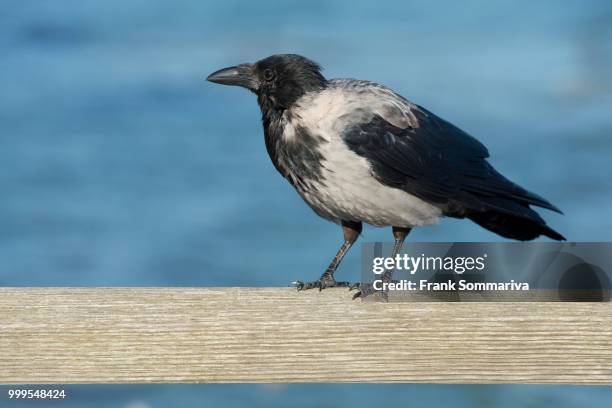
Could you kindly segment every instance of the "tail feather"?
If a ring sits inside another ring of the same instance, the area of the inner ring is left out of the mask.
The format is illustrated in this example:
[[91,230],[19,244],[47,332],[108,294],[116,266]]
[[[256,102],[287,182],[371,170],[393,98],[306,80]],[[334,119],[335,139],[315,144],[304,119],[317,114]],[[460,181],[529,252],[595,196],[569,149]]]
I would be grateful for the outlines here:
[[540,219],[527,218],[509,214],[495,210],[489,210],[468,215],[468,218],[483,227],[504,237],[524,241],[531,240],[543,235],[555,240],[567,240],[564,236],[546,225],[544,221]]

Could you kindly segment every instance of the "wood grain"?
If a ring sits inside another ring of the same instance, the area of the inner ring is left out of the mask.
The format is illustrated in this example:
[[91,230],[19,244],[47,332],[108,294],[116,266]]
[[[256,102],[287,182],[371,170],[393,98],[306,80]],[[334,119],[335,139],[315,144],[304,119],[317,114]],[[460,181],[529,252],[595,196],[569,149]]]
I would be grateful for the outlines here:
[[308,382],[529,383],[612,384],[612,307],[610,303],[378,303],[351,301],[348,291],[340,289],[299,293],[290,288],[1,288],[0,293],[0,383],[79,383]]

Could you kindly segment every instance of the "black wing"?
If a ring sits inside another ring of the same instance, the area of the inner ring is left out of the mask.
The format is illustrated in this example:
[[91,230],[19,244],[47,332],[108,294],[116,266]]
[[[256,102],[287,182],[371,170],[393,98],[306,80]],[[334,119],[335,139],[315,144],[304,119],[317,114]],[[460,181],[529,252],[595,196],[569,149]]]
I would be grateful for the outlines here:
[[343,134],[343,139],[350,149],[370,162],[375,176],[382,184],[401,189],[441,208],[445,215],[459,218],[468,217],[482,226],[504,236],[520,240],[531,239],[543,234],[555,239],[564,239],[561,235],[546,226],[544,220],[528,206],[533,205],[560,212],[558,208],[543,198],[513,183],[496,171],[486,160],[489,155],[487,149],[477,140],[453,125],[419,106],[415,106],[410,110],[415,119],[413,127],[398,128],[377,114],[370,122],[349,126]]

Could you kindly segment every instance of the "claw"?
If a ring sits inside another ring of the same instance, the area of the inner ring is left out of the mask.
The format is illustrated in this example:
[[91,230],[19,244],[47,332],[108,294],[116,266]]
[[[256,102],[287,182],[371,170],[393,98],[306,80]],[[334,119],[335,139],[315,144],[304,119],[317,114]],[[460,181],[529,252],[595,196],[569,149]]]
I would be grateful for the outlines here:
[[303,289],[304,285],[305,284],[301,281],[293,281],[290,286],[292,286],[296,287],[297,291],[301,291]]
[[[349,290],[358,289],[358,291],[353,295],[352,299],[354,300],[358,298],[364,299],[364,298],[369,296],[375,293],[381,292],[383,291],[380,291],[374,290],[372,285],[370,284],[354,283],[349,289]],[[384,295],[382,296],[386,298],[386,294],[382,294]]]

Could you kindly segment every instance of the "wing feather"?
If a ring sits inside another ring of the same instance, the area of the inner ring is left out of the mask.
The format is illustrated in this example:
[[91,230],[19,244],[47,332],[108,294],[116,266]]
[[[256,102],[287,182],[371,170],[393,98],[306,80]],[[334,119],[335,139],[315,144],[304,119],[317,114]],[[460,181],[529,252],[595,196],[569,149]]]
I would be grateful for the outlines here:
[[400,189],[440,206],[448,216],[465,217],[471,213],[494,210],[514,216],[528,218],[540,223],[544,221],[528,206],[533,205],[560,212],[558,208],[543,198],[515,184],[496,171],[487,161],[489,154],[485,146],[476,139],[450,123],[419,106],[410,104],[407,108],[416,121],[412,127],[400,128],[395,126],[396,120],[389,120],[378,114],[374,115],[369,122],[352,124],[344,130],[342,137],[348,147],[371,163],[374,175],[381,183]]

